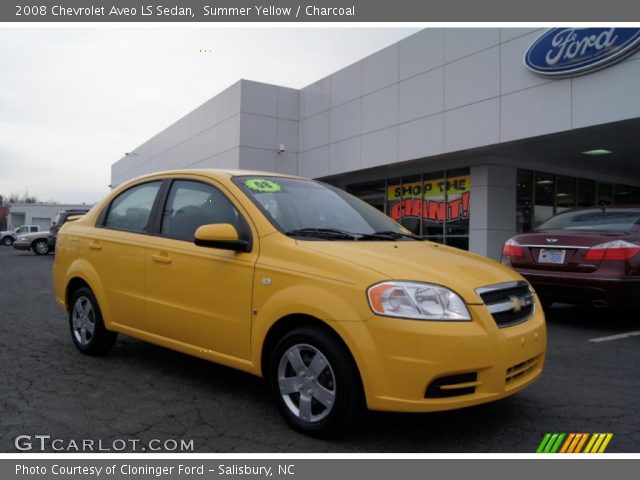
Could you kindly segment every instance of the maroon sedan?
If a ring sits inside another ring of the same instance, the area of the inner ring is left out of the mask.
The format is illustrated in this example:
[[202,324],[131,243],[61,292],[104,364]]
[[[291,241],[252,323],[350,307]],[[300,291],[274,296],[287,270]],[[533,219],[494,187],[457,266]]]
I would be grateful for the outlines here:
[[634,307],[640,306],[640,206],[611,206],[567,210],[547,220],[530,233],[515,236],[505,243],[502,254],[502,263],[515,269],[530,282],[545,305],[549,305],[555,301],[569,303],[587,303],[597,307],[617,306]]

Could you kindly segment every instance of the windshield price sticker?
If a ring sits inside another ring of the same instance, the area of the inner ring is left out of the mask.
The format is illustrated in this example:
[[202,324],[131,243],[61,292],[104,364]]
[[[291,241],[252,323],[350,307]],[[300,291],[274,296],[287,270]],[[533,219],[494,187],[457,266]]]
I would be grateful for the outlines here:
[[267,193],[280,192],[281,190],[281,185],[273,181],[265,179],[249,179],[244,182],[245,186],[249,189],[255,191]]

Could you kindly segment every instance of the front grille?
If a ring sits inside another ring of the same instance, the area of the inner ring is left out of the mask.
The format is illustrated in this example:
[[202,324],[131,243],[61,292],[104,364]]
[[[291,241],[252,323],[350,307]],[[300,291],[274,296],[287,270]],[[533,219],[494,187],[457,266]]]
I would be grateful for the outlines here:
[[522,379],[532,373],[537,366],[539,361],[539,357],[534,357],[530,359],[510,367],[506,371],[506,385],[519,379]]
[[492,315],[497,325],[501,328],[517,324],[527,320],[534,313],[534,304],[533,295],[527,282],[509,282],[476,289],[476,291]]
[[475,389],[481,383],[477,381],[477,372],[471,372],[469,373],[457,374],[440,377],[432,381],[428,386],[425,393],[425,398],[445,398],[471,394],[475,393]]

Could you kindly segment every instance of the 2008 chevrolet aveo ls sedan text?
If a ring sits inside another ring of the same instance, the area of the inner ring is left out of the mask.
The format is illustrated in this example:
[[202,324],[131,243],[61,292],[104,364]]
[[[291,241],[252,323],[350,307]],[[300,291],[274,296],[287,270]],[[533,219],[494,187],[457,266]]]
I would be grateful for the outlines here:
[[371,206],[336,188],[308,179],[258,172],[206,170],[184,170],[147,175],[120,186],[82,218],[69,222],[60,230],[53,272],[56,301],[68,312],[72,340],[84,354],[104,354],[121,333],[264,377],[269,384],[281,415],[296,429],[314,435],[337,435],[349,427],[366,408],[385,411],[422,412],[454,409],[504,398],[531,384],[542,372],[546,347],[544,315],[534,291],[518,273],[490,259],[419,239]]

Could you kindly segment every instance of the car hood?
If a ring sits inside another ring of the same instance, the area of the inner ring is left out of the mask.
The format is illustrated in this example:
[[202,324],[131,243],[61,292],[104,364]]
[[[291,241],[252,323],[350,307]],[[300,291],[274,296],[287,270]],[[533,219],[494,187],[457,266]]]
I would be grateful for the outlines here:
[[490,259],[451,247],[425,241],[401,241],[389,242],[359,241],[353,242],[331,241],[299,241],[298,244],[303,248],[361,266],[377,272],[389,280],[402,280],[427,282],[442,285],[455,291],[469,304],[482,304],[481,298],[475,293],[475,288],[524,279],[514,271]]

